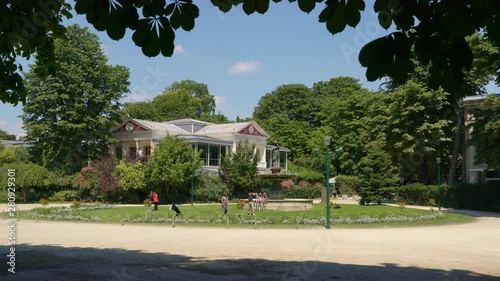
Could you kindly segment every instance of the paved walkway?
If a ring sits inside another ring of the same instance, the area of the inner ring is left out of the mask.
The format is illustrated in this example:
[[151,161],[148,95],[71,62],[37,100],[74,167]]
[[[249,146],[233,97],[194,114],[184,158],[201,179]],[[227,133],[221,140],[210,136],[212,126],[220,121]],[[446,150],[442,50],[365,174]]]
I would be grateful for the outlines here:
[[[494,213],[474,212],[477,217],[475,222],[466,224],[424,227],[330,229],[304,229],[296,230],[284,229],[200,228],[181,226],[173,228],[168,225],[150,226],[51,222],[17,221],[16,275],[0,272],[0,278],[4,280],[223,280],[392,280],[487,281],[500,279],[500,218]],[[0,263],[6,265],[8,220],[0,220],[0,253]]]

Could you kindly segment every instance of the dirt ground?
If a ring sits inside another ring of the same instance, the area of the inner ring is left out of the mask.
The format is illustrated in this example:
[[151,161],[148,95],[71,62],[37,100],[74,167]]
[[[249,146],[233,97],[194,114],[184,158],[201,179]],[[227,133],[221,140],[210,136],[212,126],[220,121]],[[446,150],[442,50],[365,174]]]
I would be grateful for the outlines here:
[[51,222],[17,221],[16,274],[7,272],[7,241],[9,220],[0,220],[0,261],[2,265],[0,279],[5,280],[187,280],[294,280],[425,280],[460,281],[500,280],[500,213],[467,212],[477,217],[475,222],[465,224],[425,227],[330,229],[278,229],[204,228],[164,225],[152,226]]

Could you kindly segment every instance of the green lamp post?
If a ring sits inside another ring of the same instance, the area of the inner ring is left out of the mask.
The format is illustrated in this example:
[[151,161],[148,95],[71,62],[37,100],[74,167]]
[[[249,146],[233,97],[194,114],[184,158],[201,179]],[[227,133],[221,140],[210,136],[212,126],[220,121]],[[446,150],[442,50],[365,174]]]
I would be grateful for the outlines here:
[[440,170],[441,158],[437,158],[436,160],[437,164],[438,178],[438,206],[440,212],[441,210],[441,199],[440,184],[441,186]]
[[330,179],[329,170],[329,158],[330,158],[328,146],[330,145],[331,137],[332,136],[325,136],[324,138],[324,142],[326,150],[326,156],[325,154],[326,164],[326,201],[327,199],[326,206],[327,211],[326,214],[326,218],[327,222],[326,223],[326,229],[330,229],[331,227],[330,216],[331,218],[330,199],[330,186],[329,177]]
[[195,204],[194,203],[194,179],[195,171],[194,169],[192,173],[191,184],[191,205]]

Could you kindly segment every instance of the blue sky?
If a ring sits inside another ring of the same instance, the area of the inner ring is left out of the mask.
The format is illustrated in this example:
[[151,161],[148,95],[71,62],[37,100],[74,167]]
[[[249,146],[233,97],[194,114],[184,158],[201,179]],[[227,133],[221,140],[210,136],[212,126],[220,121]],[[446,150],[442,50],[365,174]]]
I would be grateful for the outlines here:
[[[367,3],[366,12],[362,14],[362,20],[356,29],[346,27],[343,33],[332,36],[326,29],[324,24],[318,22],[318,16],[324,5],[319,5],[311,14],[302,13],[296,3],[283,2],[278,4],[271,2],[269,11],[264,15],[255,14],[248,16],[242,11],[241,5],[226,14],[221,13],[208,1],[196,1],[201,13],[192,32],[186,32],[180,29],[176,33],[176,52],[172,58],[160,57],[148,58],[143,55],[139,47],[134,45],[129,31],[121,41],[110,40],[104,32],[98,32],[88,24],[83,16],[75,15],[67,24],[77,23],[83,26],[89,26],[91,31],[98,34],[110,64],[124,65],[130,69],[130,91],[124,101],[139,101],[151,99],[173,82],[188,79],[208,84],[211,95],[216,96],[217,110],[232,119],[238,117],[250,117],[260,98],[280,85],[290,83],[302,83],[310,87],[314,82],[328,80],[333,77],[346,76],[357,78],[365,87],[376,90],[381,82],[367,82],[364,69],[359,63],[357,57],[362,46],[368,42],[389,33],[380,26],[374,13],[372,3]],[[22,113],[22,105],[14,106],[0,103],[0,128],[13,134],[24,135],[21,119],[15,118]]]

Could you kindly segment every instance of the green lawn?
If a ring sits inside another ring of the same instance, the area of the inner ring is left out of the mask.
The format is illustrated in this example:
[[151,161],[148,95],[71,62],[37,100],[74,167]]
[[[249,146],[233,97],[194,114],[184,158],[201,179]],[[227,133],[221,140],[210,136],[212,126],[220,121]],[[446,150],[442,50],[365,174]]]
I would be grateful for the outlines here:
[[[411,226],[438,225],[456,223],[464,223],[474,221],[473,217],[450,213],[445,213],[441,217],[437,211],[430,211],[407,208],[403,208],[380,205],[363,206],[345,204],[339,209],[332,209],[332,227],[366,227]],[[142,206],[126,207],[121,207],[93,210],[77,210],[73,208],[69,211],[54,209],[49,206],[39,209],[38,215],[39,220],[91,221],[101,223],[109,223],[120,224],[122,216],[125,224],[170,224],[174,213],[165,205],[159,206],[159,211],[148,212],[146,207]],[[326,215],[326,210],[324,204],[314,204],[312,209],[300,211],[280,211],[272,210],[256,211],[257,228],[269,227],[295,228],[299,220],[300,227],[324,227]],[[220,205],[179,205],[183,215],[176,218],[176,225],[213,226],[226,226],[226,218],[222,218]],[[235,204],[230,204],[228,210],[230,227],[254,227],[254,218],[248,214],[248,209],[239,210]],[[36,219],[32,212],[24,211],[20,213],[20,219]]]

